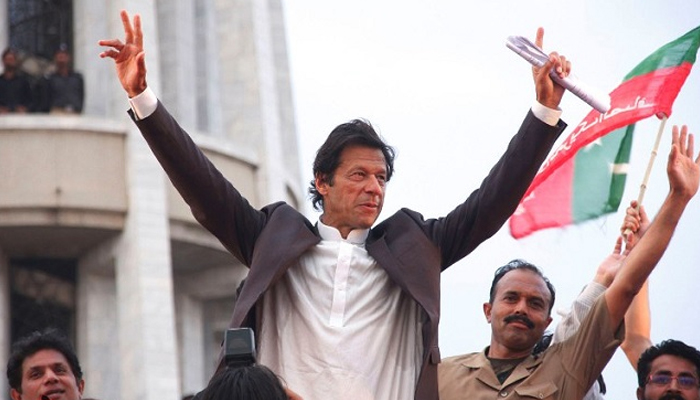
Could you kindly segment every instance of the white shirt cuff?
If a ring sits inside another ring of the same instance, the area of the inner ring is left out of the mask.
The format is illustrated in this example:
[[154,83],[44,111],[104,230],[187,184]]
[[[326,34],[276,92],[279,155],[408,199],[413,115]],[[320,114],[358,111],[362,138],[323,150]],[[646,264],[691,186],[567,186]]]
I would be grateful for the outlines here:
[[149,116],[156,110],[157,106],[158,100],[156,96],[149,86],[143,92],[129,99],[130,106],[137,120],[141,120]]
[[560,118],[562,113],[562,109],[552,109],[547,107],[543,105],[537,101],[535,101],[531,109],[535,117],[539,119],[543,122],[551,126],[556,126]]

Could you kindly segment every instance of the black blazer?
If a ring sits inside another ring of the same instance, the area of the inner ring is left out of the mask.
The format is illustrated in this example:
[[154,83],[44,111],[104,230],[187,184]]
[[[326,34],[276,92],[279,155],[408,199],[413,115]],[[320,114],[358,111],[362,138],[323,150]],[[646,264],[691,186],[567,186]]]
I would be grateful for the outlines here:
[[[440,272],[467,255],[482,242],[497,232],[514,210],[555,141],[566,125],[561,121],[553,128],[528,113],[519,131],[512,139],[505,153],[495,165],[477,190],[445,217],[425,220],[419,213],[404,208],[371,229],[365,248],[396,284],[420,305],[425,317],[422,323],[423,358],[415,395],[417,400],[438,400],[437,365],[440,360],[438,344],[438,326],[440,311]],[[156,112],[136,124],[174,185],[191,208],[196,219],[220,240],[223,245],[250,270],[233,311],[230,327],[252,326],[257,303],[263,295],[303,253],[320,241],[317,230],[312,223],[286,203],[278,202],[257,210],[215,168],[159,102]]]

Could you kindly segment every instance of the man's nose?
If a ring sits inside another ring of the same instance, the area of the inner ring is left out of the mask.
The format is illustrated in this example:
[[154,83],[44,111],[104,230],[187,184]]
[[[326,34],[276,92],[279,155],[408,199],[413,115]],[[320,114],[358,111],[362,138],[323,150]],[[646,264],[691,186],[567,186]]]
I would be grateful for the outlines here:
[[678,377],[671,379],[671,381],[668,385],[668,391],[675,392],[680,392],[680,388],[678,384]]
[[527,314],[527,301],[526,299],[522,299],[515,304],[515,312],[518,314]]
[[380,180],[380,179],[375,176],[370,176],[367,183],[365,187],[366,192],[381,194],[383,190],[383,186],[381,181]]
[[53,382],[58,381],[58,377],[54,372],[54,371],[49,368],[48,368],[45,373],[44,378],[46,382]]

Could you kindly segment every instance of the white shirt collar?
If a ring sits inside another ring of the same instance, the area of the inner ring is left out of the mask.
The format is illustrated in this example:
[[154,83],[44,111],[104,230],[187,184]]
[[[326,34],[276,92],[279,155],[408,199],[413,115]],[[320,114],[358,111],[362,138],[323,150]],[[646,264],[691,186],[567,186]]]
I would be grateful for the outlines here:
[[341,233],[334,227],[326,225],[319,219],[317,223],[317,227],[320,235],[323,240],[334,241],[346,241],[352,244],[359,245],[363,245],[368,237],[370,229],[356,229],[351,231],[348,235],[347,239],[343,239]]

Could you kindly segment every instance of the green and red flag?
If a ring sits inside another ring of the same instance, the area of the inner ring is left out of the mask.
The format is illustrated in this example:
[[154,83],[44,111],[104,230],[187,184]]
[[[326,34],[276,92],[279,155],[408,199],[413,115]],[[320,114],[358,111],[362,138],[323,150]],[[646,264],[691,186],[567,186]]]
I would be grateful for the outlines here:
[[511,234],[516,239],[526,236],[537,230],[582,222],[617,210],[623,193],[635,122],[653,115],[660,118],[670,116],[672,106],[695,61],[700,43],[700,26],[660,48],[636,66],[610,94],[611,108],[604,115],[593,109],[545,162],[542,166],[509,222]]

